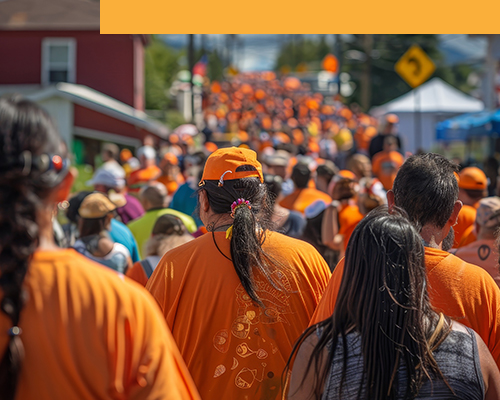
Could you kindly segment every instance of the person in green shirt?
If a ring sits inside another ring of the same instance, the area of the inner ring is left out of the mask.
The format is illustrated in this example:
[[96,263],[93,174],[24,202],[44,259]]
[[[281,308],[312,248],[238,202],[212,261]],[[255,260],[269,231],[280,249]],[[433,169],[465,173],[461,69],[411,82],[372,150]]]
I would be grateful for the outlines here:
[[142,188],[139,194],[139,199],[146,212],[143,216],[136,219],[128,223],[128,227],[136,239],[141,257],[142,257],[143,247],[144,243],[150,238],[153,227],[158,217],[165,214],[170,214],[180,218],[190,233],[194,233],[197,229],[196,223],[193,218],[181,212],[166,207],[167,199],[167,191],[164,185],[158,182],[151,182]]

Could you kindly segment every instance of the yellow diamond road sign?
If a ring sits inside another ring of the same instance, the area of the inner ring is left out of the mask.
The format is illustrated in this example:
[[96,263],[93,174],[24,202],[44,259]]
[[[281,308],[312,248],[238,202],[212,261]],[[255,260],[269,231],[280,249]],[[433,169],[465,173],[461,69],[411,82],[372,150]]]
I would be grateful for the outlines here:
[[432,74],[436,68],[433,62],[420,46],[416,45],[412,45],[404,55],[399,59],[395,65],[395,70],[411,87],[415,88],[425,82]]

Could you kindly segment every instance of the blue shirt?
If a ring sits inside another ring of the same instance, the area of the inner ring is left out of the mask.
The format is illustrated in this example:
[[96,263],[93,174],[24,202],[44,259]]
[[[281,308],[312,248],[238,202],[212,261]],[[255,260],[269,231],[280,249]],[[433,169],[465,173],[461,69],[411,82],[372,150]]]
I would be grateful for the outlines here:
[[135,239],[128,227],[124,224],[116,219],[112,219],[111,222],[109,233],[110,238],[115,242],[120,243],[126,247],[129,250],[133,264],[134,263],[140,260],[139,256],[137,244]]
[[199,218],[194,212],[197,206],[197,200],[196,189],[192,189],[188,182],[186,182],[178,188],[174,194],[171,202],[169,208],[179,211],[187,215],[192,216],[196,223],[198,227],[202,226],[203,224]]

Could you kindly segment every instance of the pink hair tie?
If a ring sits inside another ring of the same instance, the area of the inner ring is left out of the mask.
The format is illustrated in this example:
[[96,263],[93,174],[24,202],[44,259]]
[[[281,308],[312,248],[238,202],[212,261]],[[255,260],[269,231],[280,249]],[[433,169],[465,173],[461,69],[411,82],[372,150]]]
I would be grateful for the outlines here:
[[249,208],[251,211],[251,203],[247,200],[240,198],[238,199],[232,203],[231,208],[231,217],[234,218],[234,215],[235,211],[238,207],[245,206]]

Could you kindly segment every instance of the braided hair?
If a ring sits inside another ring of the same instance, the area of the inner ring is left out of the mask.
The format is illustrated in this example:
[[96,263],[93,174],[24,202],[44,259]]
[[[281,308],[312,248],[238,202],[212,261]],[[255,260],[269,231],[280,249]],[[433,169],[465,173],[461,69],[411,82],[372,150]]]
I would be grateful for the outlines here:
[[0,273],[0,309],[11,321],[12,327],[9,331],[9,342],[0,362],[0,391],[3,399],[14,399],[24,356],[24,349],[21,337],[21,330],[18,326],[22,309],[27,297],[22,286],[32,256],[38,246],[39,238],[39,228],[36,217],[42,199],[46,198],[54,187],[61,182],[64,177],[61,156],[63,149],[61,140],[48,114],[35,104],[18,96],[13,96],[6,98],[0,98]]

